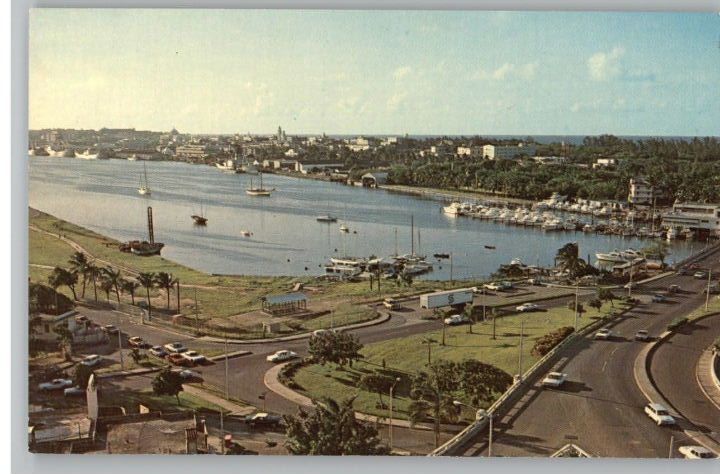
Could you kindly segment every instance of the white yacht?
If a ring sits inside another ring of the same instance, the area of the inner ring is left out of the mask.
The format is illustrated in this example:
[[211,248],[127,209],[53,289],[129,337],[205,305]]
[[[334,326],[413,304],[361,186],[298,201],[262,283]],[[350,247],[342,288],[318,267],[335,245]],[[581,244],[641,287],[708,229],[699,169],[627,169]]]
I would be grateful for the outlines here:
[[141,177],[140,187],[139,185],[138,192],[139,194],[148,196],[151,195],[151,191],[149,186],[148,183],[147,176],[147,172],[145,163],[143,163],[144,170],[143,177]]
[[614,251],[606,253],[596,253],[596,257],[599,261],[603,262],[607,262],[622,263],[628,260],[620,251],[616,249]]
[[463,205],[457,202],[454,202],[449,205],[443,207],[443,212],[446,214],[455,216],[459,216],[464,214],[465,212],[463,208]]

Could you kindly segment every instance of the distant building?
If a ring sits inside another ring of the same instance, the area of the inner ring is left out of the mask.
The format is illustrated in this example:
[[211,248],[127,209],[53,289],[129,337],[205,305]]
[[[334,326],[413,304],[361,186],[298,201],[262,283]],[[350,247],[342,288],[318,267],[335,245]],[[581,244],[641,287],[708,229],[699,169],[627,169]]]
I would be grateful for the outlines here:
[[295,171],[304,174],[320,172],[323,172],[328,170],[333,171],[331,170],[341,169],[344,165],[341,163],[304,163],[296,162],[295,167]]
[[636,178],[631,178],[629,182],[629,189],[628,202],[634,205],[647,205],[652,204],[654,200],[662,197],[662,193],[658,190],[654,189],[648,181],[640,176]]
[[565,157],[553,156],[537,156],[532,159],[538,163],[544,165],[558,165],[566,163],[567,159]]
[[456,153],[458,156],[475,157],[481,157],[483,154],[483,148],[479,146],[458,146],[456,149]]
[[207,150],[205,145],[201,144],[186,144],[177,147],[175,154],[178,157],[187,158],[202,159],[208,156]]
[[430,147],[429,153],[434,156],[444,156],[453,154],[453,150],[452,146],[444,142],[439,143]]
[[359,137],[348,142],[348,148],[352,151],[356,152],[369,150],[372,147],[369,139],[363,137]]
[[297,164],[296,160],[275,159],[277,160],[264,160],[262,164],[264,168],[294,170]]
[[387,183],[388,172],[373,172],[364,174],[361,178],[362,185],[366,187],[370,187],[375,188],[379,186]]
[[613,167],[617,165],[617,160],[613,158],[600,158],[592,165],[593,169]]
[[514,159],[521,156],[526,156],[531,157],[535,155],[537,149],[532,145],[526,145],[521,143],[516,146],[509,146],[505,145],[501,146],[492,145],[488,144],[483,146],[483,157],[491,160],[500,159]]
[[672,211],[662,214],[662,227],[681,229],[689,229],[696,232],[701,236],[716,236],[720,237],[720,204],[688,203],[674,203]]

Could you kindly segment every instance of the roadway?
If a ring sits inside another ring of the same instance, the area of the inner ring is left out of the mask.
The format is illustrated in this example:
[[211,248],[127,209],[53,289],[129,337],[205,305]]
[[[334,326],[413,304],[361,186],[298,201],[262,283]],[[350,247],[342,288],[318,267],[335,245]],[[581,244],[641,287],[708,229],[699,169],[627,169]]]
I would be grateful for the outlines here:
[[[566,444],[573,443],[595,456],[608,457],[667,457],[672,434],[678,440],[685,436],[677,429],[657,427],[642,411],[647,400],[636,384],[633,372],[634,362],[645,343],[633,341],[635,332],[644,328],[655,338],[664,332],[668,323],[677,316],[685,315],[705,302],[702,290],[706,283],[691,276],[674,275],[633,289],[633,296],[639,297],[642,303],[625,316],[608,325],[615,335],[610,341],[594,340],[592,334],[582,338],[568,349],[553,370],[560,370],[568,374],[568,382],[562,390],[541,389],[537,382],[521,400],[514,405],[502,419],[496,420],[492,455],[497,456],[548,456]],[[482,433],[466,450],[465,455],[487,455],[487,433]],[[683,290],[662,303],[651,302],[651,294],[666,289],[673,284],[679,285]],[[697,263],[719,269],[716,255],[708,257]]]

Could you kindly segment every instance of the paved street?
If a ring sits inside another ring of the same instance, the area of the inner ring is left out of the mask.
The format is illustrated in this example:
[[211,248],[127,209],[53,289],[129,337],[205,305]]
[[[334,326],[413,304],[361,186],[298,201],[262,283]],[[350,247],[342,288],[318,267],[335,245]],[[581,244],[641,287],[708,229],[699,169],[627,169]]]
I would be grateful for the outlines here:
[[[667,457],[671,435],[681,439],[682,433],[677,430],[658,427],[642,412],[646,399],[635,383],[632,365],[645,343],[633,341],[636,330],[647,329],[653,337],[661,334],[671,320],[678,316],[687,314],[704,302],[703,289],[706,282],[689,276],[674,275],[634,289],[634,296],[640,296],[644,303],[610,326],[614,333],[612,340],[595,342],[590,334],[572,346],[555,368],[569,374],[569,383],[561,390],[542,389],[536,384],[496,426],[493,456],[547,456],[567,443],[575,443],[595,456],[632,457]],[[684,290],[663,303],[651,303],[651,296],[654,292],[665,289],[672,284],[677,284]],[[487,449],[486,436],[481,436],[476,443],[468,448],[465,455],[485,455]],[[719,268],[716,255],[700,263]]]

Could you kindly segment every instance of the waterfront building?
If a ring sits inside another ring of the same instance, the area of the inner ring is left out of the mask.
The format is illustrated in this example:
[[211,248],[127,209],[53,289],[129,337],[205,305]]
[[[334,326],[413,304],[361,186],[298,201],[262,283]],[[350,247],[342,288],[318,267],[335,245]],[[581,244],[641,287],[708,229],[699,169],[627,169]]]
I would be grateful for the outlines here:
[[690,203],[682,203],[676,202],[671,211],[662,214],[662,226],[668,228],[674,228],[689,229],[695,232],[700,236],[713,236],[720,237],[720,204]]
[[551,156],[540,156],[532,158],[537,163],[543,165],[558,165],[566,163],[567,159],[565,157]]
[[631,178],[629,182],[629,190],[628,201],[633,205],[647,205],[652,204],[654,200],[663,197],[661,192],[653,187],[645,178],[639,177]]
[[370,140],[361,136],[353,139],[348,142],[348,148],[354,152],[370,150],[371,146]]
[[600,158],[596,160],[596,162],[592,164],[593,169],[604,168],[608,168],[613,167],[617,165],[617,160],[613,158]]
[[493,160],[496,159],[514,159],[521,156],[526,156],[531,157],[535,155],[536,151],[536,147],[532,145],[527,145],[523,143],[520,143],[516,146],[501,145],[503,146],[487,144],[483,146],[483,157]]
[[295,167],[295,171],[304,174],[322,172],[329,170],[334,170],[343,168],[343,163],[306,163],[296,162]]
[[186,145],[177,146],[175,155],[178,157],[187,158],[193,158],[200,159],[204,158],[208,156],[207,150],[205,145],[201,144],[186,144]]

